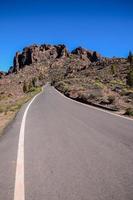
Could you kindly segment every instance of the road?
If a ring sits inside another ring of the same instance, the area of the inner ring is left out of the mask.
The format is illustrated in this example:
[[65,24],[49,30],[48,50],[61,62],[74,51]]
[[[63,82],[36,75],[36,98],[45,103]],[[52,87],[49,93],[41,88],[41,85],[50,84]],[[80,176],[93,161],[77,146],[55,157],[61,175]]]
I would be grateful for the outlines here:
[[[52,87],[47,85],[42,93],[34,99],[27,112],[24,131],[24,146],[20,145],[24,152],[24,161],[21,162],[21,156],[18,155],[18,144],[20,141],[20,128],[22,125],[22,119],[28,104],[24,105],[11,125],[7,128],[6,132],[0,139],[0,200],[86,200],[133,200],[133,121],[101,111],[101,110],[75,102],[63,96]],[[17,185],[20,178],[23,183],[24,191],[22,185],[18,185],[19,191],[16,195],[16,199],[14,196],[16,183]],[[20,160],[20,177],[16,179],[18,156]],[[21,174],[24,173],[24,181]]]

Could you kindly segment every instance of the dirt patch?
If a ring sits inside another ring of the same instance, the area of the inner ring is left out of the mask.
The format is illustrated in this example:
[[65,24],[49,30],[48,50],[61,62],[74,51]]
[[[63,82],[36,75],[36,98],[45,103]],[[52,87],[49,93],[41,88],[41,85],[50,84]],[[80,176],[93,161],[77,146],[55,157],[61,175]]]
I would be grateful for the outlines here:
[[18,112],[22,105],[28,101],[34,96],[41,91],[41,87],[38,87],[33,90],[33,91],[26,94],[22,94],[24,95],[20,97],[15,101],[14,102],[11,96],[8,101],[9,102],[5,101],[7,102],[1,101],[0,104],[0,137],[2,134],[4,129],[15,116],[17,112]]
[[8,124],[12,119],[13,121],[13,119],[15,115],[15,113],[13,112],[9,112],[5,113],[0,113],[0,137],[2,134],[4,129]]

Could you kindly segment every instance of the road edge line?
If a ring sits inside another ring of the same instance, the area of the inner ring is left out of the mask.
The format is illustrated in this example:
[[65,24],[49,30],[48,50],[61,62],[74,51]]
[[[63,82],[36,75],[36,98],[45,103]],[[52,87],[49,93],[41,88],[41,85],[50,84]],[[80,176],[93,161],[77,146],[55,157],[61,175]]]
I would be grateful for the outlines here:
[[21,123],[19,135],[18,149],[17,156],[16,172],[15,181],[14,196],[14,200],[25,200],[25,194],[24,177],[24,144],[25,126],[27,114],[30,107],[33,102],[43,91],[43,90],[42,88],[42,92],[34,96],[27,106],[24,112]]
[[86,104],[83,103],[72,99],[66,96],[62,93],[59,91],[54,87],[54,88],[60,95],[69,100],[71,100],[71,101],[84,106],[87,107],[100,111],[111,115],[125,119],[131,121],[133,121],[133,119],[128,117],[124,116],[114,113],[110,112],[112,111],[107,111],[103,109],[98,108],[90,105]]

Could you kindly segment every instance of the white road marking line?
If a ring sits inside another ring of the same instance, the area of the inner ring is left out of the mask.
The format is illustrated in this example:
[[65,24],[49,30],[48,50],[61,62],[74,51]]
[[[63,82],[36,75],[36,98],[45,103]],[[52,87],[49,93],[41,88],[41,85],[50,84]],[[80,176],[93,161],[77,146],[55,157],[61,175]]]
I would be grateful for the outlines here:
[[18,148],[17,159],[16,172],[15,183],[14,196],[14,200],[25,200],[25,195],[24,178],[24,143],[25,127],[26,117],[29,109],[31,105],[37,96],[41,94],[40,93],[38,94],[31,100],[26,109],[23,116],[20,129],[19,139]]
[[97,107],[86,104],[85,103],[79,102],[68,97],[63,94],[56,89],[54,88],[60,95],[67,99],[76,103],[90,108],[93,109],[106,113],[114,116],[122,118],[128,120],[133,121],[133,119],[128,117],[124,116],[114,113],[110,112],[112,111],[107,111],[101,108],[97,108]]
[[[26,117],[28,112],[28,111],[31,105],[35,99],[36,97],[40,95],[40,93],[39,93],[31,100],[26,109],[23,116],[21,125],[20,130],[19,140],[18,147],[17,159],[16,172],[15,183],[14,196],[14,200],[25,200],[25,195],[24,178],[24,138],[25,132],[24,134],[25,128]],[[127,117],[121,116],[117,114],[106,111],[99,108],[94,107],[90,105],[84,104],[80,102],[78,102],[69,98],[65,96],[57,90],[56,90],[59,94],[65,98],[74,102],[81,105],[88,107],[92,109],[98,110],[102,112],[103,112],[119,117],[129,120],[132,120],[133,122],[133,119],[131,119]],[[46,84],[42,90],[43,93],[43,89],[49,84]]]

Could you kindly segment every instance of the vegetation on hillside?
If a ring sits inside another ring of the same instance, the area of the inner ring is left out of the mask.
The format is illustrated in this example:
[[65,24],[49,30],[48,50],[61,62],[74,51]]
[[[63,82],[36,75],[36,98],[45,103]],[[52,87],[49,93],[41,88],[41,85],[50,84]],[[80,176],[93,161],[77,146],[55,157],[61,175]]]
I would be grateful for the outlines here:
[[[56,55],[55,49],[59,49],[57,45],[53,52],[53,47],[47,45],[46,48],[49,54],[45,54],[52,57],[49,57],[45,60],[41,61],[42,53],[40,57],[38,62],[32,63],[24,67],[18,71],[15,71],[12,67],[7,75],[1,73],[0,86],[0,129],[2,129],[5,125],[20,108],[22,104],[29,100],[33,96],[40,91],[41,86],[45,84],[48,81],[59,90],[63,93],[69,97],[82,102],[102,107],[108,109],[120,112],[120,113],[132,116],[133,102],[133,55],[130,51],[127,59],[121,58],[112,58],[112,59],[100,57],[96,52],[91,52],[81,48],[78,48],[71,54],[66,53],[66,50],[64,46],[59,46],[63,53],[58,55],[63,55],[63,57],[52,58]],[[39,47],[35,47],[39,51]],[[90,58],[87,57],[89,54]],[[41,49],[41,53],[43,52]],[[91,59],[92,61],[88,60]]]

